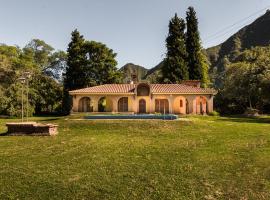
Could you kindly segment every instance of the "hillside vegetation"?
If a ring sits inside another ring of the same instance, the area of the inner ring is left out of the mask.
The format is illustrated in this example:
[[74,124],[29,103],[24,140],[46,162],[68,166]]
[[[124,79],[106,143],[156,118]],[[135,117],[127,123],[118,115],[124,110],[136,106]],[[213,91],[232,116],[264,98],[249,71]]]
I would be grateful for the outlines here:
[[222,66],[223,68],[222,61],[226,56],[229,60],[233,59],[235,52],[239,51],[243,51],[246,49],[251,49],[251,47],[262,46],[268,46],[270,43],[270,11],[268,10],[265,14],[260,17],[250,24],[241,29],[220,45],[206,49],[207,54],[210,62],[211,62],[212,68],[216,66],[218,71],[222,71]]

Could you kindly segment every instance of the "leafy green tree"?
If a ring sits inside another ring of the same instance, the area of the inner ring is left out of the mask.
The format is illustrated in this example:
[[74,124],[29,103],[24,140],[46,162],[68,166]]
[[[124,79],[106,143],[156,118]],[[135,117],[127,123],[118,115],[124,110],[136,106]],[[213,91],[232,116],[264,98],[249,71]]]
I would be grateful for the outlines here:
[[185,40],[185,24],[184,20],[180,18],[179,18],[176,13],[175,16],[170,20],[169,25],[169,32],[168,36],[166,40],[167,53],[165,58],[164,63],[161,68],[162,77],[160,81],[166,83],[178,83],[184,80],[188,79],[188,72],[186,60],[187,53],[186,55]]
[[[248,108],[254,108],[266,112],[270,112],[270,97],[269,93],[270,83],[270,47],[257,47],[250,50],[246,50],[240,54],[235,60],[227,66],[225,73],[224,86],[220,93],[220,97],[219,101],[220,106],[219,109],[224,112],[232,107],[236,110],[242,111]],[[221,104],[222,101],[226,102],[226,104]]]
[[43,73],[53,78],[59,82],[62,82],[62,74],[65,70],[66,66],[66,53],[63,51],[54,51],[54,48],[42,40],[38,39],[33,39],[23,48],[22,61],[21,65],[22,64],[24,64],[29,67],[30,65],[30,69],[35,69],[42,73]]
[[63,110],[63,114],[69,114],[71,107],[71,98],[69,95],[68,91],[81,88],[88,87],[101,84],[112,83],[116,83],[120,82],[121,78],[121,74],[116,67],[117,63],[115,59],[116,55],[111,48],[110,49],[103,44],[98,42],[92,41],[85,41],[82,35],[80,35],[79,31],[76,30],[72,32],[71,42],[69,44],[67,52],[67,65],[66,72],[64,76],[64,87]]
[[242,46],[242,43],[239,37],[235,37],[233,40],[233,42],[232,51],[230,56],[230,60],[234,60],[235,59],[240,55]]
[[46,112],[51,113],[59,107],[60,107],[60,103],[62,99],[62,95],[63,91],[62,87],[52,78],[43,74],[38,74],[34,75],[30,82],[30,86],[32,90],[31,89],[30,94],[32,97],[32,101],[31,103],[35,105],[35,113],[39,113]]
[[88,86],[92,86],[104,84],[119,83],[121,80],[121,73],[116,69],[117,61],[115,60],[116,54],[117,53],[114,53],[112,49],[109,49],[106,45],[99,42],[91,41],[86,41],[84,45],[84,50],[86,61],[85,59],[85,64],[82,69],[83,69],[84,73],[82,75],[85,82],[84,87]]
[[[1,99],[0,114],[8,115],[13,116],[20,116],[21,112],[22,86],[18,79],[20,77],[27,71],[31,72],[32,76],[29,86],[29,98],[30,96],[29,114],[31,115],[36,112],[37,114],[37,106],[41,102],[37,101],[44,97],[44,106],[42,106],[40,110],[43,111],[47,109],[45,105],[50,104],[50,107],[53,103],[53,110],[59,102],[59,95],[61,98],[61,88],[60,84],[53,79],[49,77],[44,73],[43,68],[39,65],[37,65],[37,61],[35,59],[35,50],[28,45],[22,49],[16,46],[0,45],[0,89]],[[51,56],[56,52],[51,52],[47,54],[47,58],[44,57],[43,59],[48,61],[46,65],[49,66],[51,65]],[[36,77],[41,80],[42,80],[40,85],[32,81],[36,79]],[[23,94],[24,103],[26,103],[26,93]],[[47,88],[41,87],[43,85],[49,85]],[[42,79],[39,77],[47,77]],[[54,99],[53,101],[50,99]],[[24,90],[25,92],[25,85]]]
[[206,63],[206,58],[203,54],[200,40],[200,36],[198,28],[198,20],[196,16],[196,13],[193,7],[189,7],[187,13],[186,21],[187,23],[186,41],[187,59],[189,75],[190,80],[201,80],[203,86],[207,86],[209,82],[209,74],[208,76],[209,65],[207,61]]
[[34,57],[30,58],[33,59],[34,63],[42,70],[46,68],[49,64],[49,62],[50,56],[54,49],[54,48],[49,45],[42,40],[38,39],[33,39],[24,47],[24,51],[29,53],[29,54]]

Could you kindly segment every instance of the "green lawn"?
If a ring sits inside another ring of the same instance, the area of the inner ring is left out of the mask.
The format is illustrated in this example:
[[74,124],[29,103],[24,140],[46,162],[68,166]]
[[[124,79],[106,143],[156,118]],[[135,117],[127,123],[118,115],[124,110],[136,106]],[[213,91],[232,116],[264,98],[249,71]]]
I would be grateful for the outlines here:
[[[60,130],[59,135],[53,137],[5,136],[0,137],[0,199],[118,199],[169,199],[243,199],[270,199],[270,118],[255,119],[215,117],[189,117],[182,121],[134,121],[130,120],[122,121],[118,120],[106,121],[80,121],[49,117],[47,118],[35,118],[34,120],[59,124]],[[17,121],[0,119],[0,133],[5,133],[5,122],[10,121]]]

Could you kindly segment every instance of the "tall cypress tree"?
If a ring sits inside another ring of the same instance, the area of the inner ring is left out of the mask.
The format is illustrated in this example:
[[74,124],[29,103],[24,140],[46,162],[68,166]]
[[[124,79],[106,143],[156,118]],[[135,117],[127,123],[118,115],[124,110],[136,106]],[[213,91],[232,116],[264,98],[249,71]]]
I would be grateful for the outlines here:
[[63,103],[62,107],[63,114],[69,114],[71,107],[71,98],[69,95],[68,91],[71,90],[78,89],[84,87],[84,79],[80,76],[82,76],[82,67],[84,63],[85,59],[85,55],[83,51],[84,39],[82,35],[81,36],[79,32],[76,28],[71,34],[71,42],[69,43],[67,53],[68,53],[67,58],[67,65],[66,72],[64,75],[64,92]]
[[200,40],[200,36],[198,28],[198,20],[196,16],[196,13],[193,7],[189,7],[187,13],[186,22],[187,22],[186,43],[186,48],[188,56],[187,59],[188,64],[189,78],[192,80],[201,80],[203,87],[207,85],[209,81],[208,72],[208,67],[203,54]]
[[170,20],[169,25],[169,33],[167,38],[166,39],[167,54],[163,65],[161,69],[162,75],[161,82],[166,83],[178,83],[184,80],[188,79],[188,70],[186,62],[186,58],[185,37],[185,24],[184,20],[180,18],[179,18],[176,13],[175,16]]

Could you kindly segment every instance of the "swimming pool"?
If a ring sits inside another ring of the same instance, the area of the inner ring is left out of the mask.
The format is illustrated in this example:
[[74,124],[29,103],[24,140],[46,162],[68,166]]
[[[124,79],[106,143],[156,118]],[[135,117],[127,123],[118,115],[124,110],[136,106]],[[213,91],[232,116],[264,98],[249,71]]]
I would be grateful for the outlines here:
[[148,114],[137,114],[139,115],[133,114],[134,115],[129,114],[131,115],[90,115],[83,117],[86,119],[119,119],[155,119],[170,120],[174,120],[178,118],[178,116],[177,115],[169,114],[162,115]]

